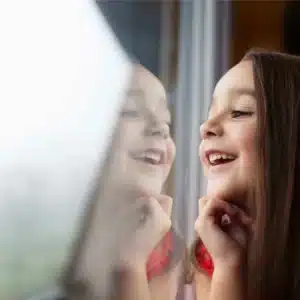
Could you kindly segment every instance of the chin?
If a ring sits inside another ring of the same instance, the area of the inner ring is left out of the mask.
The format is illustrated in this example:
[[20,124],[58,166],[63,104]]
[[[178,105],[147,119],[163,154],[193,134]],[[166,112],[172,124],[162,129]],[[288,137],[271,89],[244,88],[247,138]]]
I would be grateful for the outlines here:
[[207,185],[207,196],[209,197],[218,198],[226,201],[227,200],[232,200],[240,198],[243,193],[244,195],[244,189],[242,184],[239,184],[237,180],[231,179],[232,180],[220,181],[209,181]]
[[154,177],[152,178],[145,178],[141,177],[137,179],[137,181],[132,184],[133,188],[139,193],[145,195],[154,196],[160,194],[162,190],[163,185],[161,180],[157,180],[159,179]]

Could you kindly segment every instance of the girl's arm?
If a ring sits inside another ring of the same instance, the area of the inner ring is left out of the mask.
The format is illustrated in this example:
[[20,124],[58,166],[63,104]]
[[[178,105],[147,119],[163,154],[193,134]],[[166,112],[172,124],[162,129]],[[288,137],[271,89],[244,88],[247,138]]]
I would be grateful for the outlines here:
[[241,209],[223,200],[214,198],[202,198],[199,202],[199,216],[195,224],[195,228],[201,239],[211,256],[214,264],[214,270],[208,295],[208,300],[244,300],[245,294],[243,273],[242,270],[244,263],[244,259],[247,248],[247,244],[248,234],[251,229],[252,221]]
[[118,299],[123,300],[151,300],[150,292],[145,268],[146,267],[142,266],[128,269],[122,271],[120,281],[120,291],[118,291]]
[[152,279],[149,284],[149,288],[151,297],[151,300],[175,300],[177,295],[178,290],[182,282],[182,273],[183,271],[182,262],[179,262],[177,265],[166,273],[160,276],[158,276]]
[[175,300],[176,298],[182,272],[182,264],[180,263],[171,270],[165,274],[158,276],[154,278],[149,282],[148,282],[145,268],[143,267],[132,269],[124,271],[120,274],[120,291],[116,294],[118,294],[118,299],[123,300]]
[[120,265],[121,273],[119,277],[119,281],[120,291],[117,291],[118,296],[118,300],[151,300],[156,294],[157,289],[165,293],[165,284],[169,284],[168,280],[159,281],[154,284],[148,284],[146,266],[148,258],[151,253],[170,229],[171,225],[170,217],[172,205],[172,199],[167,196],[159,195],[156,199],[152,198],[146,199],[146,201],[142,200],[139,202],[147,206],[146,210],[147,214],[145,219],[143,218],[143,223],[132,235],[126,238],[120,254]]
[[212,279],[211,286],[211,292],[208,300],[243,300],[245,296],[244,284],[243,277],[240,266],[230,267],[224,266],[224,268],[219,268],[215,269]]

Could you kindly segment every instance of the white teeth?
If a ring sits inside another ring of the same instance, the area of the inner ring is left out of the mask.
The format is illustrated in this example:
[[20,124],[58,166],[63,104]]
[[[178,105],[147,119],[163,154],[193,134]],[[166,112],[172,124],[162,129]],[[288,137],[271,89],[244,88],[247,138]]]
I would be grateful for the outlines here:
[[213,153],[215,154],[210,154],[208,158],[210,159],[208,160],[212,163],[214,163],[218,160],[220,159],[227,160],[225,159],[229,160],[232,160],[236,158],[232,155],[223,154],[219,154]]
[[154,161],[155,163],[159,163],[161,159],[161,155],[160,153],[149,150],[147,150],[146,152],[145,150],[145,155],[144,155],[146,159],[148,159]]
[[162,153],[158,152],[160,151],[146,150],[148,151],[144,151],[134,156],[135,159],[143,160],[147,160],[153,163],[153,164],[157,164],[161,162],[162,160]]

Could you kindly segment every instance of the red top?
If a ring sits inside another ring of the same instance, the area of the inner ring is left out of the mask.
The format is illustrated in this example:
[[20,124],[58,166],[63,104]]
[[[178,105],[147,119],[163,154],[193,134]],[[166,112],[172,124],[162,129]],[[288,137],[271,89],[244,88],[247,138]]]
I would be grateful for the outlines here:
[[[149,281],[153,278],[159,275],[166,269],[170,262],[171,257],[171,253],[173,249],[174,239],[172,232],[173,231],[169,231],[158,246],[156,247],[150,255],[146,267],[147,273],[147,277]],[[205,271],[209,276],[212,276],[214,269],[214,265],[211,257],[209,253],[203,243],[199,240],[196,245],[195,250],[195,257],[199,267]]]
[[212,276],[214,269],[214,265],[211,257],[209,253],[203,243],[199,240],[200,241],[196,244],[195,251],[195,257],[198,264],[200,268],[207,272],[208,276]]
[[162,240],[160,244],[156,247],[150,255],[147,264],[146,269],[147,267],[147,277],[149,281],[154,277],[162,273],[169,264],[171,258],[170,254],[173,248],[173,238],[172,231],[169,231]]

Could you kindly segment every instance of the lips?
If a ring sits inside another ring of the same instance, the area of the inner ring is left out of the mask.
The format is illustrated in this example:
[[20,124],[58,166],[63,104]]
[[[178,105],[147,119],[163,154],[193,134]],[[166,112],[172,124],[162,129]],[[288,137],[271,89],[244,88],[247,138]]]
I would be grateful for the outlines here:
[[148,148],[138,151],[137,151],[131,154],[131,157],[136,160],[139,161],[153,165],[161,165],[165,164],[167,159],[166,150],[165,150],[161,148]]
[[205,156],[204,154],[205,160],[205,162],[210,166],[217,166],[223,164],[229,163],[233,161],[237,158],[237,155],[225,151],[219,150],[213,149],[215,150],[211,150],[205,151]]

